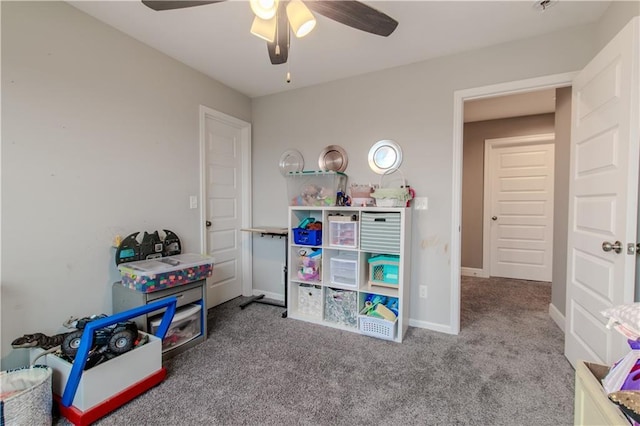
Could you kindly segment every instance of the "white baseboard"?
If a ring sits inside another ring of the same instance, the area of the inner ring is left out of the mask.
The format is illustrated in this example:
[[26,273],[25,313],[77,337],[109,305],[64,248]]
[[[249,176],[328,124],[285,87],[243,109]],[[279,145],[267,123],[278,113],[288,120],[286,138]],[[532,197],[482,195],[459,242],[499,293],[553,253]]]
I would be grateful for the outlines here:
[[562,314],[553,304],[549,304],[549,314],[552,319],[556,324],[562,331],[564,334],[565,332],[565,318]]
[[455,334],[450,326],[448,325],[433,323],[426,321],[422,321],[413,319],[409,319],[409,326],[426,329],[439,332],[450,334]]
[[465,267],[461,267],[461,275],[464,276],[471,276],[484,278],[488,278],[489,276],[490,275],[483,270],[484,269]]

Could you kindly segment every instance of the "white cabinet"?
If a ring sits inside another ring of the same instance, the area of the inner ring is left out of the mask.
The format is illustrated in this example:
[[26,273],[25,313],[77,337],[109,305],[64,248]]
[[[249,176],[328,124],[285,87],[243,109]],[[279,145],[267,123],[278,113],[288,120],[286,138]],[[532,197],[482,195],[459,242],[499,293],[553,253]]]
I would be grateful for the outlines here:
[[574,425],[598,425],[602,426],[609,425],[619,425],[626,426],[630,424],[619,407],[610,401],[602,386],[601,381],[609,371],[609,367],[579,360],[576,366],[575,381],[574,418]]
[[[293,206],[289,209],[289,244],[288,317],[393,341],[401,342],[408,326],[410,279],[411,209],[402,207],[319,207]],[[395,321],[363,315],[363,310],[368,303],[383,300],[382,309],[389,308],[398,315]],[[299,228],[300,224],[311,225],[304,229]]]

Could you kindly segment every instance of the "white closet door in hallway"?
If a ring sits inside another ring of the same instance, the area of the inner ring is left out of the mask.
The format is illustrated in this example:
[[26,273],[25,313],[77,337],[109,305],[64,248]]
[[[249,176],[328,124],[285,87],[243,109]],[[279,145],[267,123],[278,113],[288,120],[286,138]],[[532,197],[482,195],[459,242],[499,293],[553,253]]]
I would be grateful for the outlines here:
[[486,187],[485,194],[485,230],[489,230],[485,240],[489,247],[490,269],[490,276],[542,281],[550,281],[552,277],[554,173],[554,134],[537,135],[485,140]]

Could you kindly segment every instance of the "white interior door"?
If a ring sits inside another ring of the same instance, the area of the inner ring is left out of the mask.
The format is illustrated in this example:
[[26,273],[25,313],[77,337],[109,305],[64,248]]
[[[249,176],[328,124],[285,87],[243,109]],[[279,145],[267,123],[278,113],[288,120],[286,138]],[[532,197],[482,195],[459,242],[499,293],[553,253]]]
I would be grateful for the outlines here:
[[204,201],[202,208],[203,228],[203,250],[215,259],[212,277],[207,281],[207,308],[212,307],[241,295],[246,280],[250,280],[249,256],[251,241],[239,229],[249,226],[250,210],[250,176],[249,172],[250,158],[250,124],[205,107],[201,107],[201,127],[202,197]]
[[[607,308],[634,301],[635,254],[627,254],[627,243],[635,247],[637,220],[640,96],[638,63],[640,55],[638,24],[639,18],[635,17],[580,73],[573,82],[570,182],[565,355],[574,366],[579,359],[610,365],[629,351],[626,341],[617,331],[607,329],[601,311]],[[604,242],[612,243],[619,242],[621,251],[603,251]]]
[[553,252],[554,155],[554,134],[528,136],[485,140],[486,195],[487,199],[484,218],[489,247],[484,253],[488,253],[491,276],[542,281],[551,281]]

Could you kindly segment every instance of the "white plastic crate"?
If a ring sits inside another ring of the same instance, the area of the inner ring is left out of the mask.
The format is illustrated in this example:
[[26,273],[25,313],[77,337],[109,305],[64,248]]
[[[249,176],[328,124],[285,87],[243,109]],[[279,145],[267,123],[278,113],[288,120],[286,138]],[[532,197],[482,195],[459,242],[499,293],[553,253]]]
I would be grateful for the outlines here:
[[395,340],[397,329],[397,318],[393,321],[386,320],[381,318],[372,317],[364,315],[359,315],[358,318],[360,333],[366,335],[387,340]]
[[333,257],[330,262],[330,279],[331,283],[346,286],[357,287],[358,281],[357,259],[345,257]]

